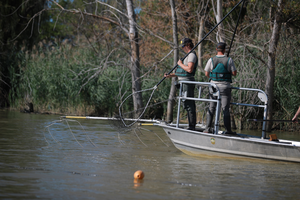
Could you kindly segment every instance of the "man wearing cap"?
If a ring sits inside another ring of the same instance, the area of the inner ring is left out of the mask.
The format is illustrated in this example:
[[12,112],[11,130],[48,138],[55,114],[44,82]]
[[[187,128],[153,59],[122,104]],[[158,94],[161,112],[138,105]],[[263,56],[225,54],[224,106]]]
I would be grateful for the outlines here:
[[[225,53],[226,44],[222,42],[217,44],[217,55],[209,59],[205,67],[205,74],[209,79],[209,81],[216,84],[219,89],[221,97],[221,101],[223,114],[224,124],[226,130],[225,134],[233,134],[231,129],[230,112],[229,110],[230,106],[231,94],[231,90],[232,76],[236,76],[237,72],[233,61],[231,58],[224,55]],[[216,108],[216,102],[210,102],[210,106],[207,114],[207,118],[206,127],[203,133],[212,133],[212,124],[213,116],[215,112]],[[210,91],[210,99],[216,99],[216,97]]]
[[[195,52],[194,51],[190,52],[194,45],[191,39],[189,38],[184,38],[180,43],[180,47],[182,48],[185,53],[189,53],[189,54],[183,61],[183,63],[180,59],[177,64],[178,64],[178,66],[175,71],[175,73],[169,74],[165,74],[164,77],[175,77],[177,76],[179,81],[195,81],[195,78],[194,78],[196,70],[198,63],[198,59]],[[196,110],[195,101],[191,100],[185,100],[184,103],[184,108],[186,109],[188,117],[188,121],[189,125],[188,130],[195,130],[196,122]],[[186,93],[187,97],[194,97],[194,93],[195,85],[193,84],[183,84],[182,93]]]

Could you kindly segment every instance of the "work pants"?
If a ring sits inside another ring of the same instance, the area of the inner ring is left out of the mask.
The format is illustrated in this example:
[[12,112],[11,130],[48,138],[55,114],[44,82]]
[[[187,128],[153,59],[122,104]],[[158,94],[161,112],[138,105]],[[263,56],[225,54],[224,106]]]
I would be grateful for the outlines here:
[[[231,132],[230,112],[229,107],[230,109],[231,93],[231,87],[230,85],[222,84],[216,84],[219,89],[221,98],[221,105],[223,113],[224,125],[225,127],[227,132]],[[207,114],[211,116],[211,119],[214,114],[215,114],[217,102],[210,102],[209,110]],[[213,96],[213,95],[210,91],[210,99],[217,99],[217,97]]]

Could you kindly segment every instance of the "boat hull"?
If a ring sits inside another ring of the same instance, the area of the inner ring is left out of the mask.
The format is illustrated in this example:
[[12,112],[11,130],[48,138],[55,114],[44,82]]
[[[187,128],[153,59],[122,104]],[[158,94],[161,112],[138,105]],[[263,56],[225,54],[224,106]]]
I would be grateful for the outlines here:
[[267,139],[263,139],[256,137],[251,136],[247,136],[240,134],[237,136],[231,136],[219,134],[210,134],[197,131],[192,131],[180,128],[178,128],[166,125],[161,125],[161,126],[167,134],[175,146],[177,148],[181,150],[186,153],[199,154],[203,154],[204,151],[210,154],[213,152],[219,155],[221,154],[226,155],[242,156],[253,157],[257,158],[278,160],[285,161],[300,162],[300,142],[290,141],[284,140],[274,141],[270,141]]

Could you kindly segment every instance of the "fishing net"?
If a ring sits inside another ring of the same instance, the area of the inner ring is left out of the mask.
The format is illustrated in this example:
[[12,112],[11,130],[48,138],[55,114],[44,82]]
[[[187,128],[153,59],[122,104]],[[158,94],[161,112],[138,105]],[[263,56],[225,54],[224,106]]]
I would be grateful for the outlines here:
[[[72,117],[70,116],[64,116],[59,120],[55,120],[45,127],[43,132],[45,143],[46,141],[48,147],[68,148],[78,146],[81,148],[98,148],[97,142],[103,143],[95,134],[91,135],[92,130],[87,130],[78,120],[68,119],[64,117]],[[160,131],[160,135],[156,130],[151,130],[151,128],[146,128],[141,126],[135,125],[128,128],[120,127],[115,126],[119,123],[112,124],[119,120],[116,118],[110,118],[96,128],[98,133],[105,132],[110,132],[109,137],[113,137],[109,141],[113,138],[117,139],[121,145],[126,145],[132,143],[140,142],[144,147],[149,147],[155,145],[155,146],[159,145],[157,141],[167,147],[171,146],[170,145],[170,141],[163,139]],[[95,117],[87,117],[86,120],[99,120],[99,118]],[[107,127],[107,123],[112,128],[104,130],[98,128],[100,127]],[[81,122],[84,123],[90,123],[88,122]]]
[[[73,144],[79,145],[82,149],[85,146],[87,146],[86,142],[93,146],[93,147],[97,148],[96,144],[95,144],[86,132],[85,130],[79,121],[75,120],[61,118],[60,120],[56,120],[52,122],[44,128],[43,135],[44,133],[44,138],[49,147],[50,146],[54,146],[52,145],[55,144],[61,147],[67,142],[72,143],[70,139],[67,136],[66,132],[70,132],[69,133],[73,139]],[[70,122],[76,122],[70,126]],[[86,137],[84,138],[86,139],[82,139],[82,136]],[[71,128],[72,125],[73,128]],[[45,134],[48,133],[48,135]]]
[[120,139],[123,134],[133,134],[145,147],[149,147],[143,140],[140,136],[144,135],[144,139],[146,134],[151,134],[155,135],[158,140],[168,147],[169,146],[166,141],[161,138],[158,133],[146,127],[158,125],[163,121],[160,116],[157,118],[150,118],[144,117],[148,115],[152,108],[156,108],[154,109],[157,110],[157,106],[163,107],[162,104],[166,103],[170,100],[159,101],[161,102],[155,102],[151,101],[155,90],[154,88],[144,90],[138,92],[140,93],[149,93],[150,97],[147,102],[145,106],[139,109],[127,112],[124,112],[123,107],[125,101],[131,98],[135,93],[128,96],[122,103],[119,108],[119,115],[117,115],[112,119],[107,122],[114,128],[114,129],[118,131],[118,136]]

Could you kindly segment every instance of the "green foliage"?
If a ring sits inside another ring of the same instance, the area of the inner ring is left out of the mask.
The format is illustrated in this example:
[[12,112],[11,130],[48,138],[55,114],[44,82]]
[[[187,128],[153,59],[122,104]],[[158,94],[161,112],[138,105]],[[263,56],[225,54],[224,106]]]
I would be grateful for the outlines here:
[[300,51],[298,47],[299,43],[296,36],[291,40],[287,40],[283,41],[283,47],[289,48],[291,51],[284,51],[285,48],[280,53],[278,57],[276,76],[274,86],[274,95],[276,100],[276,108],[277,112],[276,115],[281,118],[290,119],[294,116],[300,104],[299,100],[300,98],[300,64],[299,66],[300,60]]
[[[22,0],[2,0],[0,3],[0,11],[1,15],[0,20],[0,78],[0,107],[9,106],[8,95],[12,85],[17,80],[10,80],[8,77],[13,73],[19,74],[20,72],[17,64],[25,61],[19,59],[23,59],[18,52],[21,48],[21,46],[26,46],[29,50],[40,38],[40,29],[43,25],[46,29],[47,25],[43,23],[49,19],[49,15],[46,13],[40,13],[44,8],[46,0],[30,0],[26,1]],[[32,17],[39,13],[38,18],[34,18]],[[12,90],[11,93],[15,93]]]
[[[102,112],[102,115],[107,115],[115,110],[119,88],[119,82],[113,80],[120,76],[119,72],[114,65],[105,70],[101,70],[100,62],[100,58],[95,57],[93,52],[89,49],[73,48],[69,45],[62,45],[59,47],[52,47],[45,50],[40,48],[31,52],[21,52],[17,55],[22,57],[23,62],[19,64],[18,73],[12,67],[10,71],[12,87],[10,95],[11,102],[14,102],[14,107],[18,107],[25,101],[33,103],[38,112],[53,112],[58,110],[61,112],[67,112],[71,108],[76,109],[82,106],[91,106],[90,112]],[[125,83],[124,90],[128,89],[129,84]],[[95,78],[89,79],[93,74],[96,74]]]

